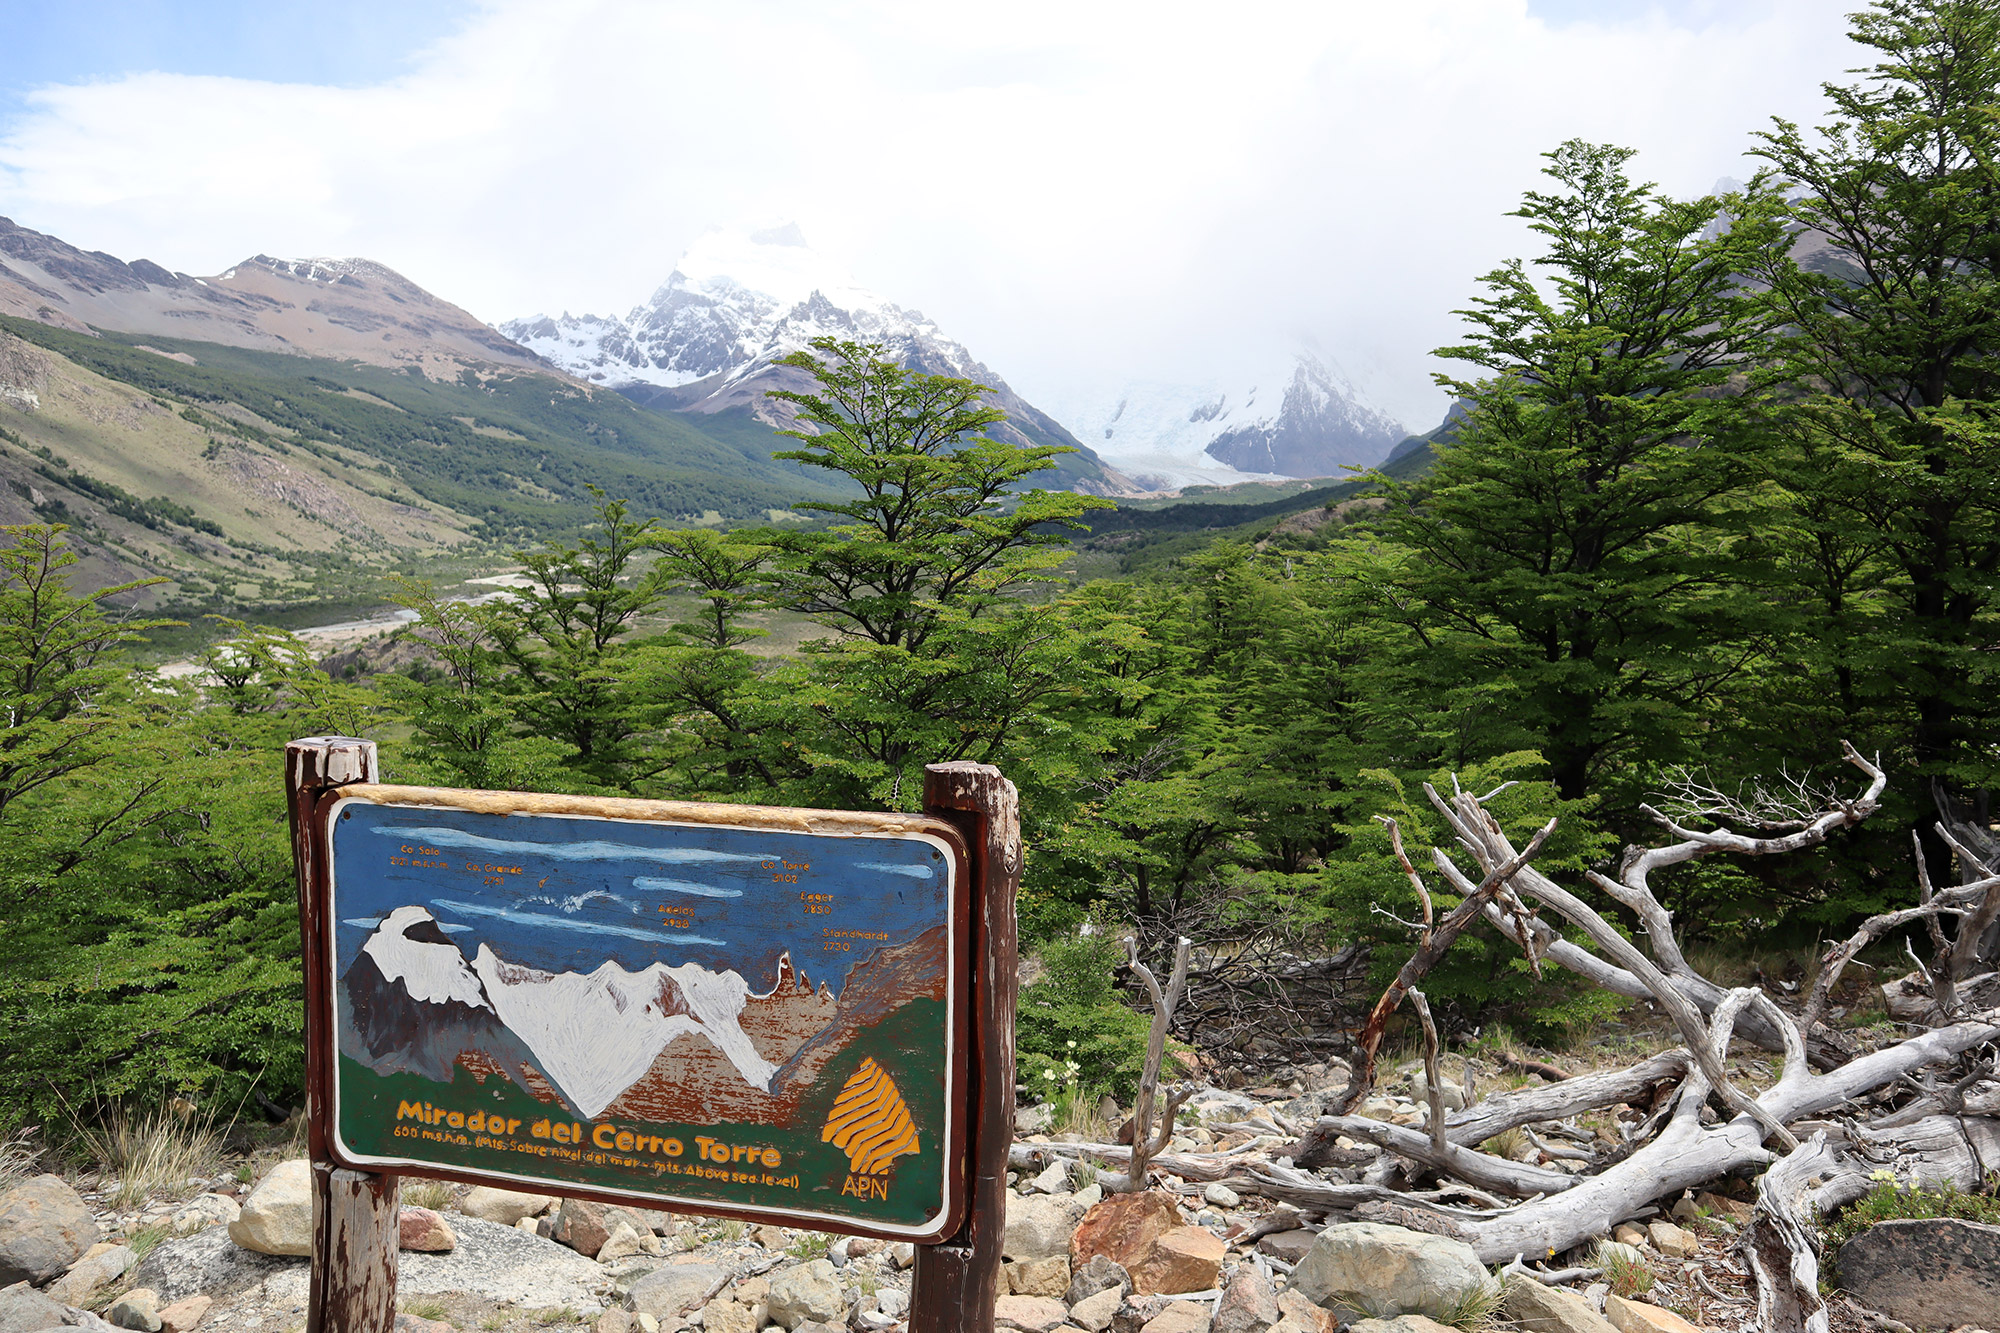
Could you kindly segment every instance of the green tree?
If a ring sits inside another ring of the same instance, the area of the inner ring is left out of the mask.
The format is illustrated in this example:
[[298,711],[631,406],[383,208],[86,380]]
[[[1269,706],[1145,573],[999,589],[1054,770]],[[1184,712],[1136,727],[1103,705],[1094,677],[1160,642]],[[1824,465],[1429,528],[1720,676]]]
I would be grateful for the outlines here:
[[1806,231],[1801,247],[1758,267],[1784,328],[1771,378],[1794,449],[1787,478],[1796,506],[1794,561],[1816,607],[1816,688],[1922,774],[1983,792],[2000,784],[1993,734],[2000,715],[1995,647],[2000,635],[2000,362],[2000,10],[1988,0],[1881,0],[1853,18],[1852,37],[1879,57],[1856,84],[1824,87],[1834,115],[1813,133],[1778,119],[1758,152],[1797,189],[1792,215]]
[[1740,275],[1780,240],[1775,198],[1761,186],[1729,200],[1666,201],[1625,175],[1629,150],[1570,141],[1546,156],[1556,192],[1530,192],[1518,213],[1543,240],[1546,288],[1517,260],[1489,273],[1470,311],[1468,340],[1439,354],[1471,365],[1484,378],[1437,377],[1472,408],[1455,441],[1439,445],[1434,469],[1411,485],[1382,479],[1390,506],[1374,533],[1348,546],[1349,571],[1370,613],[1407,631],[1406,650],[1384,684],[1383,722],[1420,747],[1401,760],[1470,762],[1524,748],[1541,751],[1563,800],[1604,799],[1609,777],[1678,756],[1752,656],[1744,639],[1759,607],[1744,593],[1740,536],[1755,525],[1751,498],[1760,478],[1754,420],[1730,381],[1764,345],[1769,314],[1741,285]]

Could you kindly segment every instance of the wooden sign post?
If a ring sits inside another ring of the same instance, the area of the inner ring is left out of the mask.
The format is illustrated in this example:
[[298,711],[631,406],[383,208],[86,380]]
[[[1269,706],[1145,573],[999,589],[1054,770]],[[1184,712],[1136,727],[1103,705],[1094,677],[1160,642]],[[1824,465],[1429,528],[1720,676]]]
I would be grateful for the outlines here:
[[993,768],[959,763],[929,768],[923,816],[383,786],[370,742],[315,737],[287,747],[304,950],[315,1231],[309,1329],[377,1333],[394,1323],[398,1178],[402,1173],[919,1243],[912,1333],[991,1329],[1013,1104],[1014,910],[1021,855],[1014,790]]

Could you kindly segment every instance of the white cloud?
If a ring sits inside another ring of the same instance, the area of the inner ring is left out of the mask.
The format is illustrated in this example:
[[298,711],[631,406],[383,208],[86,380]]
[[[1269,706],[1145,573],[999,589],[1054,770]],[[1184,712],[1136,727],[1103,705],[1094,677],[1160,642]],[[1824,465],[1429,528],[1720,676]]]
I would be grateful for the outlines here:
[[1325,0],[1228,6],[1045,0],[956,6],[889,0],[829,4],[496,0],[389,83],[359,90],[153,74],[39,90],[0,140],[0,212],[84,246],[213,273],[252,253],[369,255],[491,321],[541,311],[623,310],[652,290],[690,239],[712,226],[793,219],[872,288],[932,315],[1032,398],[1140,375],[1196,375],[1261,342],[1314,336],[1414,427],[1438,414],[1425,353],[1448,339],[1477,275],[1528,243],[1506,212],[1534,181],[1540,152],[1573,135],[1639,147],[1638,171],[1680,195],[1751,169],[1739,156],[1771,114],[1814,119],[1820,84],[1856,62],[1837,9],[1817,0],[1691,6],[1678,24],[1656,11],[1627,25],[1549,27],[1520,0]]

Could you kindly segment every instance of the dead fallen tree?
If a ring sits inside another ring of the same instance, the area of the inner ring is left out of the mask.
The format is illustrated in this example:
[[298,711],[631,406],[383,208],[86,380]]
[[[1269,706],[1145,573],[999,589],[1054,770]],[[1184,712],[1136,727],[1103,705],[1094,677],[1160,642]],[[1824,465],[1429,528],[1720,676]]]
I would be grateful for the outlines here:
[[[1970,1008],[1956,984],[1981,957],[1979,943],[2000,915],[2000,876],[1977,862],[1961,884],[1935,892],[1920,875],[1917,907],[1876,918],[1825,956],[1821,977],[1795,1015],[1757,988],[1726,989],[1693,971],[1647,878],[1652,871],[1707,855],[1775,856],[1815,846],[1874,812],[1887,782],[1880,768],[1849,748],[1846,758],[1867,780],[1861,792],[1779,820],[1742,811],[1753,832],[1694,829],[1655,811],[1673,842],[1656,849],[1628,849],[1615,875],[1591,875],[1591,883],[1633,914],[1642,928],[1643,951],[1589,904],[1533,866],[1547,827],[1518,850],[1474,794],[1427,791],[1472,867],[1438,850],[1433,867],[1461,903],[1438,920],[1423,876],[1404,858],[1422,909],[1417,948],[1373,1009],[1356,1043],[1350,1081],[1329,1114],[1310,1127],[1250,1124],[1243,1129],[1307,1129],[1296,1146],[1271,1134],[1227,1154],[1159,1154],[1154,1168],[1348,1218],[1392,1221],[1464,1239],[1489,1264],[1572,1249],[1653,1210],[1660,1201],[1734,1173],[1766,1172],[1742,1249],[1769,1329],[1826,1329],[1810,1213],[1853,1200],[1885,1169],[1901,1180],[1972,1185],[2000,1156],[2000,1076],[1975,1054],[2000,1038],[2000,1008]],[[1447,1116],[1433,1094],[1429,1127],[1398,1125],[1349,1114],[1374,1087],[1374,1057],[1387,1019],[1463,932],[1482,919],[1520,947],[1537,968],[1550,961],[1617,991],[1650,1000],[1673,1022],[1683,1045],[1630,1068],[1504,1093]],[[1918,920],[1939,924],[1932,938],[1933,1024],[1871,1052],[1829,1027],[1823,1013],[1840,969],[1873,938]],[[1756,1092],[1731,1078],[1729,1045],[1736,1036],[1784,1055],[1776,1084]],[[1553,1166],[1509,1160],[1476,1147],[1506,1130],[1539,1127],[1562,1145],[1543,1145]],[[1635,1109],[1616,1144],[1565,1124],[1582,1114],[1622,1103]],[[1374,1149],[1374,1169],[1306,1170],[1341,1141]],[[1054,1155],[1120,1160],[1125,1151],[1108,1145],[1017,1145],[1023,1161]],[[1560,938],[1558,918],[1587,938],[1587,947]]]

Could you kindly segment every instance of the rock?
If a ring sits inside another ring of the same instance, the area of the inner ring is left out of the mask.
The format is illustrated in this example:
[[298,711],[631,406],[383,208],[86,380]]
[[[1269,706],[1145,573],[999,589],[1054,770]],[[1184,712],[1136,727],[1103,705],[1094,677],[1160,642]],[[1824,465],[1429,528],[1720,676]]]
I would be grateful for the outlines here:
[[1036,1134],[1047,1134],[1054,1125],[1054,1106],[1050,1103],[1044,1102],[1029,1107],[1017,1109],[1015,1113],[1015,1129],[1017,1139]]
[[159,1333],[163,1325],[158,1310],[157,1293],[147,1288],[135,1288],[122,1295],[110,1306],[105,1317],[113,1325],[119,1328],[138,1330],[142,1333]]
[[1035,1191],[1051,1194],[1064,1194],[1071,1193],[1070,1176],[1070,1165],[1066,1160],[1058,1159],[1031,1180],[1030,1187]]
[[1143,1325],[1140,1333],[1208,1333],[1210,1326],[1210,1315],[1206,1306],[1193,1302],[1177,1301],[1171,1303],[1160,1313]]
[[847,1300],[836,1269],[828,1260],[819,1259],[782,1271],[772,1278],[768,1306],[771,1319],[794,1331],[806,1322],[844,1323],[847,1315]]
[[530,1234],[540,1236],[541,1231],[536,1218],[524,1217],[519,1219],[513,1224],[513,1228]]
[[1592,1262],[1601,1267],[1607,1260],[1622,1261],[1630,1265],[1643,1267],[1645,1263],[1645,1253],[1638,1245],[1615,1241],[1600,1241],[1596,1248]]
[[1722,1218],[1739,1224],[1748,1221],[1754,1212],[1754,1205],[1704,1190],[1695,1199],[1696,1208],[1712,1217]]
[[1060,1300],[1040,1296],[1006,1295],[996,1299],[995,1329],[1019,1329],[1021,1333],[1049,1333],[1068,1322],[1068,1313]]
[[891,1286],[886,1286],[879,1289],[876,1295],[878,1307],[882,1312],[898,1319],[906,1317],[910,1307],[910,1293],[902,1288]]
[[851,1258],[860,1259],[885,1250],[888,1246],[888,1242],[877,1238],[861,1237],[853,1237],[848,1240],[848,1251]]
[[441,1215],[431,1209],[406,1205],[400,1209],[398,1220],[398,1245],[401,1250],[439,1253],[452,1251],[457,1245],[457,1236]]
[[1350,1333],[1459,1333],[1452,1326],[1443,1324],[1422,1315],[1404,1315],[1391,1319],[1366,1319],[1353,1322],[1349,1327]]
[[1212,1182],[1204,1188],[1203,1197],[1206,1202],[1220,1208],[1234,1208],[1240,1206],[1241,1200],[1238,1194],[1220,1182]]
[[136,1263],[137,1257],[131,1249],[123,1245],[107,1246],[99,1244],[73,1265],[67,1272],[48,1287],[48,1296],[64,1305],[82,1306],[96,1290],[120,1277]]
[[458,1237],[454,1250],[441,1253],[414,1251],[399,1256],[398,1292],[404,1295],[433,1295],[471,1291],[493,1300],[533,1308],[597,1308],[603,1301],[592,1292],[603,1287],[605,1276],[601,1266],[555,1243],[506,1226],[457,1215],[446,1217]]
[[[1283,1317],[1278,1327],[1302,1330],[1306,1333],[1335,1333],[1338,1323],[1335,1316],[1297,1291],[1286,1290],[1279,1293],[1278,1306]],[[1421,1320],[1424,1316],[1402,1316]]]
[[1065,1297],[1072,1306],[1107,1289],[1116,1289],[1121,1298],[1132,1290],[1132,1282],[1128,1272],[1123,1266],[1106,1256],[1099,1255],[1092,1258],[1080,1267],[1072,1265],[1070,1282]]
[[392,1326],[392,1333],[456,1333],[454,1326],[447,1322],[431,1320],[405,1312],[397,1313]]
[[22,1281],[43,1284],[63,1273],[102,1237],[88,1206],[59,1176],[44,1174],[29,1178],[0,1195],[0,1288]]
[[1494,1280],[1465,1242],[1385,1224],[1363,1222],[1327,1226],[1290,1277],[1287,1286],[1335,1313],[1386,1318],[1414,1312],[1436,1317],[1451,1312],[1471,1288],[1492,1288]]
[[309,1256],[312,1236],[312,1187],[310,1163],[304,1159],[293,1159],[278,1163],[255,1187],[244,1202],[238,1217],[228,1224],[228,1235],[240,1247],[268,1255]]
[[784,1249],[789,1243],[789,1236],[783,1229],[775,1226],[764,1225],[756,1228],[751,1232],[751,1238],[767,1249]]
[[755,1315],[751,1306],[745,1305],[733,1299],[725,1297],[711,1302],[702,1309],[702,1324],[707,1333],[756,1333]]
[[632,1209],[585,1200],[564,1198],[555,1217],[552,1238],[588,1257],[596,1257],[621,1221],[630,1226],[635,1234],[651,1234],[652,1229],[648,1221]]
[[1649,1237],[1653,1245],[1664,1255],[1671,1258],[1688,1258],[1698,1253],[1699,1246],[1695,1236],[1673,1223],[1665,1221],[1653,1221],[1647,1228]]
[[1077,1207],[1085,1211],[1099,1203],[1104,1198],[1104,1192],[1102,1186],[1094,1182],[1076,1191],[1072,1197]]
[[1110,1325],[1114,1316],[1124,1301],[1125,1287],[1111,1286],[1094,1293],[1079,1301],[1072,1302],[1068,1317],[1070,1322],[1094,1333],[1099,1333]]
[[1968,1323],[1989,1327],[2000,1304],[2000,1227],[1956,1219],[1909,1219],[1881,1222],[1842,1245],[1838,1258],[1841,1285],[1861,1304],[1891,1318],[1921,1328],[1949,1328]]
[[544,1194],[478,1186],[469,1190],[458,1209],[463,1215],[510,1226],[523,1219],[539,1216],[558,1202],[556,1196]]
[[67,1310],[64,1304],[51,1299],[22,1280],[0,1289],[0,1333],[36,1333],[40,1330],[59,1328],[67,1323]]
[[630,1311],[614,1307],[603,1311],[592,1325],[592,1333],[631,1333],[635,1319]]
[[204,1193],[191,1200],[172,1215],[170,1224],[176,1233],[183,1233],[216,1225],[226,1224],[235,1220],[242,1209],[233,1198],[212,1193]]
[[1318,1233],[1302,1228],[1269,1234],[1259,1239],[1256,1247],[1258,1251],[1295,1267],[1307,1254],[1316,1240]]
[[[641,1236],[626,1219],[620,1219],[611,1234],[594,1256],[600,1264],[609,1264],[642,1252]],[[647,1238],[652,1238],[649,1230]]]
[[1211,1324],[1214,1333],[1259,1333],[1277,1323],[1283,1317],[1275,1287],[1269,1278],[1248,1263],[1240,1266],[1218,1302]]
[[1070,1266],[1066,1255],[1041,1259],[1027,1259],[1009,1265],[1010,1288],[1014,1294],[1052,1297],[1060,1299],[1067,1295],[1071,1279]]
[[1637,1248],[1645,1247],[1648,1238],[1644,1230],[1630,1223],[1622,1223],[1613,1231],[1614,1242]]
[[1169,1297],[1132,1294],[1127,1297],[1114,1314],[1109,1333],[1139,1333],[1143,1326],[1164,1310],[1171,1302]]
[[1213,1289],[1217,1285],[1221,1262],[1227,1250],[1225,1241],[1203,1227],[1179,1227],[1157,1238],[1147,1256],[1129,1269],[1135,1290],[1143,1293],[1172,1294]]
[[1070,1196],[1047,1196],[1025,1197],[1010,1193],[1007,1198],[1006,1218],[1002,1247],[1003,1257],[1017,1260],[1050,1258],[1070,1254],[1070,1237],[1085,1214]]
[[205,1295],[195,1295],[162,1307],[158,1311],[164,1333],[188,1333],[198,1325],[206,1315],[212,1304],[212,1299]]
[[1651,1304],[1621,1297],[1613,1293],[1606,1296],[1605,1312],[1608,1322],[1621,1333],[1702,1333],[1701,1329],[1675,1313]]
[[[634,1312],[651,1315],[671,1325],[677,1323],[682,1315],[700,1306],[714,1287],[726,1278],[726,1270],[712,1264],[679,1264],[655,1269],[632,1284],[627,1299],[627,1304]],[[823,1260],[818,1261],[829,1273],[833,1267]]]
[[1611,1325],[1578,1296],[1566,1290],[1547,1286],[1531,1279],[1511,1280],[1506,1288],[1503,1306],[1508,1317],[1516,1327],[1535,1333],[1615,1333]]
[[203,1292],[220,1299],[259,1286],[274,1276],[307,1270],[303,1260],[247,1250],[236,1243],[225,1229],[218,1227],[164,1241],[149,1252],[132,1271],[132,1283],[155,1290],[163,1302],[175,1302]]
[[1075,1227],[1074,1235],[1068,1238],[1068,1250],[1073,1270],[1099,1255],[1108,1257],[1130,1271],[1147,1256],[1157,1238],[1181,1226],[1180,1214],[1172,1199],[1154,1190],[1136,1193],[1113,1195],[1089,1210]]
[[889,1252],[893,1266],[898,1270],[907,1270],[914,1266],[915,1258],[915,1245],[909,1242],[893,1242],[889,1247]]

